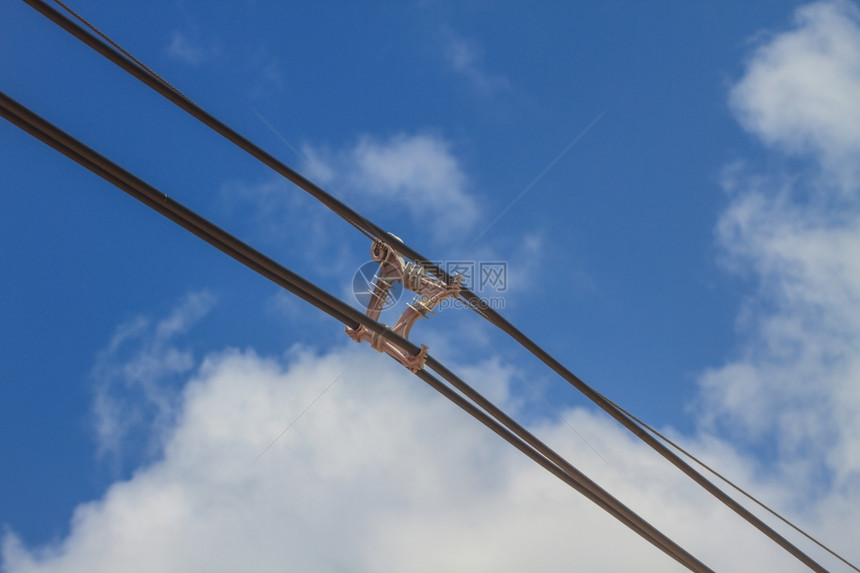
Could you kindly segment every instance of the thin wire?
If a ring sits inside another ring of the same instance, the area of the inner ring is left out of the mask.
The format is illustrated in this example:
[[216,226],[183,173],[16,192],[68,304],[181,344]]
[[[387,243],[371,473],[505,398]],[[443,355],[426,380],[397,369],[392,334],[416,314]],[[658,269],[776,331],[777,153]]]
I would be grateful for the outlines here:
[[521,198],[537,184],[574,145],[584,137],[599,120],[606,114],[605,110],[599,114],[569,143],[540,173],[502,210],[490,224],[473,239],[469,245],[472,246],[486,234]]
[[320,399],[329,391],[329,389],[337,383],[356,362],[358,358],[356,357],[349,363],[337,377],[333,380],[306,406],[264,449],[253,461],[252,465],[258,461],[266,452],[290,430],[316,403]]
[[147,67],[138,63],[136,58],[125,56],[126,50],[113,47],[118,44],[109,39],[106,43],[83,28],[42,0],[23,0],[29,5],[130,74],[251,155],[316,198],[358,230],[369,237],[378,236],[386,236],[384,232],[318,186],[207,112]]
[[[605,399],[644,428],[689,458],[728,485],[770,513],[832,555],[859,573],[859,569],[818,540],[795,525],[786,518],[777,512],[687,450],[627,410],[604,395]],[[514,373],[518,377],[542,399],[546,405],[580,437],[587,445],[591,446],[543,396],[538,392],[534,386],[527,382],[501,353],[494,347],[476,329],[472,328],[473,332],[481,338],[508,366]],[[592,449],[600,458],[605,460],[592,446]]]
[[[820,565],[755,515],[712,483],[659,441],[645,431],[621,410],[574,374],[548,353],[505,319],[482,299],[467,289],[462,289],[461,295],[471,308],[514,339],[592,401],[733,511],[813,570],[826,571]],[[150,87],[161,94],[232,142],[311,194],[360,231],[381,238],[389,236],[386,232],[209,114],[189,100],[176,93],[171,86],[114,51],[41,0],[23,0],[27,3]],[[390,246],[445,281],[450,282],[451,277],[437,265],[403,243],[392,240]]]
[[461,292],[465,302],[484,318],[511,336],[530,352],[593,402],[609,414],[650,447],[666,459],[717,499],[814,571],[825,572],[824,568],[792,543],[711,482],[663,444],[649,434],[624,411],[613,402],[584,382],[516,328],[506,321],[491,308],[480,303],[480,299],[471,293]]
[[[258,110],[252,107],[251,110],[299,159],[318,180],[324,180],[320,173],[314,167],[310,160],[290,143]],[[353,227],[363,234],[367,238],[373,240],[374,236],[363,228],[357,226]],[[332,194],[339,199],[344,200],[336,188],[328,187],[332,190]]]
[[[420,370],[414,374],[440,393],[548,471],[579,492],[637,533],[690,570],[706,572],[712,571],[709,567],[681,548],[677,544],[612,496],[597,484],[564,460],[562,464],[554,464],[554,458],[558,455],[505,415],[498,416],[499,411],[494,407],[488,412],[484,406],[482,399],[478,403],[482,410],[443,384],[425,370]],[[448,372],[443,374],[444,368],[438,365],[432,368],[470,398],[483,398],[477,392]],[[529,447],[535,441],[540,447]],[[432,359],[428,356],[428,365]]]
[[[309,159],[291,144],[281,132],[274,127],[274,125],[255,108],[251,107],[252,112],[270,129],[294,154],[308,169],[318,180],[322,181],[324,178],[315,168]],[[336,189],[332,189],[333,194],[343,201],[343,198],[337,191]]]
[[[5,118],[17,118],[16,124],[64,154],[88,168],[145,204],[253,270],[321,309],[334,308],[333,315],[339,321],[354,328],[370,319],[361,319],[362,315],[307,280],[251,247],[94,151],[0,92]],[[382,332],[384,338],[391,338],[392,334]]]
[[624,408],[607,398],[607,400],[647,430],[695,462],[709,472],[740,493],[827,552],[854,570],[860,573],[860,569],[817,539],[813,537],[751,494],[717,471],[675,442]]
[[[416,353],[416,346],[284,267],[268,269],[252,257],[240,256],[252,252],[264,262],[271,260],[169,198],[164,194],[35,114],[0,92],[0,114],[11,122],[202,238],[257,272],[298,294],[328,314],[347,325],[358,322],[389,339],[406,351]],[[476,403],[471,404],[423,369],[416,373],[419,377],[555,475],[576,489],[654,545],[692,570],[706,572],[711,570],[560,457],[434,359],[428,356],[427,364]],[[479,411],[476,404],[486,411]]]
[[535,386],[528,382],[510,362],[489,341],[474,328],[470,328],[508,367],[525,385],[529,387],[536,396],[562,421],[591,449],[603,462],[609,464],[606,460],[570,423],[537,389]]
[[170,87],[175,92],[191,102],[189,97],[179,90],[158,74],[105,34],[95,26],[65,4],[60,0],[53,1],[60,6],[75,18],[125,56],[130,60],[163,83]]

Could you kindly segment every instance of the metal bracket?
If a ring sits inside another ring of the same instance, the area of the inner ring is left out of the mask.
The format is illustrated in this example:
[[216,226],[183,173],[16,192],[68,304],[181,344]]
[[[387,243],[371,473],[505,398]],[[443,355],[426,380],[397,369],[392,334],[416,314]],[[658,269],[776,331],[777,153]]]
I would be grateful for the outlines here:
[[[365,314],[374,320],[378,320],[382,310],[391,296],[390,291],[394,283],[400,281],[406,289],[419,295],[410,302],[390,331],[407,339],[415,322],[419,319],[433,313],[433,309],[449,297],[459,295],[462,278],[458,273],[449,285],[439,279],[427,276],[424,268],[415,263],[407,261],[380,238],[376,238],[371,247],[371,256],[373,260],[380,263],[380,272],[375,276],[371,296]],[[362,325],[354,329],[347,327],[346,332],[352,339],[358,342],[368,341],[375,350],[386,353],[411,371],[416,372],[424,367],[428,347],[422,344],[418,354],[411,355],[379,333],[372,332]]]

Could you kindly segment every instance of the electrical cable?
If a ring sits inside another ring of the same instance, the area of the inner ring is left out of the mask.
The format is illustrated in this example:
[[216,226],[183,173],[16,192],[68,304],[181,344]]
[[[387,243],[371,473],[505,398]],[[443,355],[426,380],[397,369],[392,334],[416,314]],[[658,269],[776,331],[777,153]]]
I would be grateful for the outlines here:
[[[529,447],[529,442],[518,438],[515,432],[505,427],[505,422],[500,423],[435,378],[424,370],[419,370],[416,375],[487,427],[565,483],[572,487],[668,555],[692,571],[713,571],[709,567],[682,549],[673,541],[655,529],[631,510],[619,502],[602,488],[568,463],[557,465],[539,451]],[[470,396],[478,393],[471,390]],[[528,432],[520,427],[522,431],[531,436]]]
[[90,29],[96,34],[126,57],[148,73],[156,78],[161,82],[168,85],[171,89],[184,98],[191,101],[188,97],[173,86],[158,74],[109,37],[71,8],[60,0],[53,1]]
[[782,515],[771,508],[747,491],[739,486],[680,445],[622,407],[606,398],[620,410],[648,431],[674,448],[725,483],[756,504],[808,539],[855,571],[860,573],[860,569],[827,546],[810,535]]
[[[349,327],[354,328],[359,324],[384,335],[409,352],[415,353],[419,350],[414,344],[398,336],[385,327],[234,237],[109,160],[0,92],[0,114],[9,121],[67,156],[255,271],[304,299]],[[424,370],[416,372],[421,379],[557,477],[584,495],[665,553],[693,571],[712,571],[592,481],[502,412],[433,358],[433,369],[484,408],[491,407],[486,413]],[[501,417],[501,423],[494,418]]]
[[[212,129],[320,201],[370,239],[374,236],[367,232],[368,228],[378,229],[359,214],[345,205],[309,180],[268,153],[204,110],[166,81],[133,58],[105,43],[95,36],[72,21],[42,0],[23,0],[28,4],[70,33],[151,88]],[[100,32],[102,37],[108,37]]]
[[[369,238],[388,238],[390,234],[355,211],[248,140],[194,103],[171,85],[127,53],[113,49],[41,0],[23,0],[28,4],[114,63],[247,152],[316,198]],[[565,380],[721,502],[813,570],[825,571],[820,565],[755,515],[711,482],[658,440],[645,431],[621,409],[578,377],[503,317],[481,298],[464,287],[460,295],[472,309],[511,337]],[[389,246],[447,282],[452,278],[437,265],[402,242],[390,240]],[[74,13],[69,11],[92,29],[97,29]],[[805,537],[813,538],[804,532]]]

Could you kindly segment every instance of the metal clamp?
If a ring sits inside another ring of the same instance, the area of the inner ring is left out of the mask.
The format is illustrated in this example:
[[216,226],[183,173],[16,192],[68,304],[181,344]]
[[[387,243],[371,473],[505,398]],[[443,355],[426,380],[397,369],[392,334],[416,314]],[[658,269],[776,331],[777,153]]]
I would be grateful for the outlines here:
[[[390,292],[393,284],[400,281],[406,289],[419,295],[410,302],[390,331],[407,339],[415,322],[420,318],[427,318],[440,303],[449,297],[459,295],[462,278],[458,273],[449,285],[442,280],[432,277],[428,277],[424,268],[413,262],[408,262],[380,238],[376,238],[371,247],[371,256],[373,260],[380,263],[380,271],[374,278],[373,287],[365,314],[377,321],[386,303],[391,297]],[[352,339],[360,343],[366,341],[377,351],[384,352],[413,372],[423,369],[429,347],[422,344],[419,353],[415,355],[410,354],[389,340],[381,333],[374,333],[362,325],[354,329],[347,327],[346,332]]]

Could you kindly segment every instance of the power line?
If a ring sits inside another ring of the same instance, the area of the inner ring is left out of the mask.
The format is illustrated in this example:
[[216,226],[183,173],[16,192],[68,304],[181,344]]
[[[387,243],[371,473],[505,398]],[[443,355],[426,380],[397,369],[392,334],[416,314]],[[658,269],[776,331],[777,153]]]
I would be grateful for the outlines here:
[[647,430],[689,458],[722,481],[787,525],[854,570],[860,573],[860,569],[815,538],[797,526],[785,517],[768,506],[757,498],[675,442],[625,409],[619,405],[612,402],[619,409]]
[[60,6],[109,44],[138,66],[157,79],[161,82],[169,86],[174,91],[186,99],[192,101],[188,97],[173,86],[158,74],[110,38],[91,23],[60,0],[53,0]]
[[159,76],[133,58],[105,43],[72,21],[42,0],[23,0],[83,42],[187,112],[197,119],[319,200],[369,238],[374,238],[366,229],[378,229],[362,216],[295,171],[207,112]]
[[467,300],[482,316],[518,341],[535,356],[602,409],[608,413],[641,440],[657,452],[712,495],[807,566],[814,571],[825,572],[824,568],[801,550],[705,477],[645,430],[620,407],[577,377],[552,356],[489,308],[476,307],[472,300]]
[[[455,392],[442,384],[425,370],[419,370],[416,375],[457,405],[548,471],[581,493],[586,497],[690,570],[695,571],[713,571],[653,527],[583,474],[566,462],[560,466],[553,463],[538,450],[532,449],[526,440],[517,438],[517,432],[506,428],[504,422],[500,423]],[[528,432],[520,427],[521,431],[531,436]],[[469,395],[479,395],[474,390]]]
[[[44,142],[250,268],[296,294],[352,329],[361,324],[391,340],[405,350],[414,354],[419,351],[415,345],[293,272],[272,260],[172,199],[0,92],[0,114],[12,123]],[[433,358],[428,356],[427,363],[447,381],[475,403],[470,402],[423,369],[416,373],[420,378],[508,442],[667,554],[693,571],[710,572],[710,569],[571,465]]]
[[[125,55],[126,51],[113,49],[41,0],[23,0],[34,8],[114,63],[241,148],[319,200],[369,238],[387,238],[388,233],[310,181],[269,154],[204,110],[136,59]],[[471,308],[508,335],[644,442],[729,508],[814,571],[826,571],[819,564],[738,502],[720,489],[671,450],[644,430],[620,408],[574,374],[471,291],[463,288],[460,295]],[[444,270],[404,243],[392,241],[390,246],[401,254],[411,259],[449,283],[451,278]],[[73,13],[90,27],[87,22]]]

